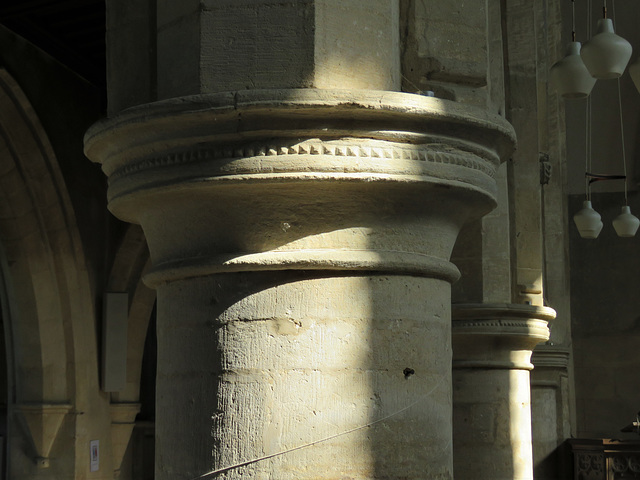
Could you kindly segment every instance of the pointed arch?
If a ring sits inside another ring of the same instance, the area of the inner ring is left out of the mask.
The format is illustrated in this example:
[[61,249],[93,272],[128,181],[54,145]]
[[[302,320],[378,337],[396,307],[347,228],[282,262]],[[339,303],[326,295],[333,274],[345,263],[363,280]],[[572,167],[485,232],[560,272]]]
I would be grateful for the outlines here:
[[[150,269],[150,259],[146,240],[140,225],[129,225],[115,256],[106,290],[113,292],[127,292],[129,300],[129,310],[127,326],[126,355],[126,381],[124,389],[118,392],[111,392],[112,436],[114,463],[117,469],[121,468],[122,461],[132,436],[135,424],[136,415],[145,409],[142,391],[143,360],[150,322],[153,315],[156,297],[156,292],[145,285],[142,280],[143,275]],[[142,461],[139,457],[135,461]]]
[[[8,337],[13,383],[9,401],[26,419],[26,424],[55,425],[47,416],[60,415],[60,406],[82,411],[87,401],[87,385],[98,381],[94,311],[84,256],[72,206],[54,151],[34,110],[17,83],[6,70],[0,68],[0,245],[3,253],[2,272],[5,293],[4,297]],[[51,446],[38,440],[38,436],[45,438],[47,434],[31,432],[36,456],[47,457]],[[78,396],[79,384],[85,392]]]

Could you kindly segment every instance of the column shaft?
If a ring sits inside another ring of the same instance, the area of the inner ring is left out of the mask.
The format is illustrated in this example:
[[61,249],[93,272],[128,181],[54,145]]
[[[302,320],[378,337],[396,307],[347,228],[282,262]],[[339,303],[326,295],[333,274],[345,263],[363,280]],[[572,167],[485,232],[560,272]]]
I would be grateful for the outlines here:
[[531,414],[529,372],[533,367],[530,362],[531,353],[535,345],[548,339],[549,333],[547,322],[555,317],[553,309],[524,305],[493,304],[455,305],[453,313],[453,347],[454,351],[453,370],[454,470],[456,480],[517,480],[533,479],[531,432]]
[[443,447],[451,436],[450,412],[448,308],[444,303],[434,308],[427,299],[449,294],[449,284],[441,280],[403,276],[283,272],[225,274],[178,281],[159,288],[158,318],[171,319],[159,328],[158,411],[185,412],[164,417],[157,422],[157,456],[174,459],[160,466],[160,478],[179,478],[183,472],[202,473],[211,470],[225,471],[223,478],[244,479],[249,478],[316,479],[321,471],[323,478],[423,478],[424,473],[451,479],[451,457]]

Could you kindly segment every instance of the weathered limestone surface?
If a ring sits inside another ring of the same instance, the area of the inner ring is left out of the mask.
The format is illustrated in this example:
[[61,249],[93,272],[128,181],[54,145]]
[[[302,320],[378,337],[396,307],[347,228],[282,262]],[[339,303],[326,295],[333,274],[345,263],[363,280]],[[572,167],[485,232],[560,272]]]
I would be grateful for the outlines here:
[[486,0],[473,0],[469,2],[454,4],[424,0],[409,0],[402,3],[402,13],[406,23],[403,46],[402,67],[405,78],[403,84],[404,90],[415,91],[416,86],[422,90],[432,90],[440,97],[481,106],[487,106],[488,78],[490,74],[488,66],[488,16]]
[[509,304],[491,304],[469,305],[453,305],[453,378],[454,470],[456,480],[473,479],[510,480],[533,479],[529,372],[534,366],[529,362],[534,345],[549,339],[548,322],[556,316],[551,308]]
[[[425,470],[435,478],[451,478],[450,453],[446,447],[451,438],[448,329],[449,305],[434,298],[446,298],[450,290],[447,281],[407,276],[297,272],[220,274],[171,284],[159,288],[159,313],[182,320],[165,327],[159,337],[160,356],[158,386],[159,409],[187,412],[183,416],[159,419],[156,427],[161,478],[191,478],[183,472],[198,473],[274,456],[227,472],[227,478],[260,478],[315,479],[323,471],[322,478],[423,478]],[[175,394],[176,390],[189,393],[186,398]],[[408,302],[412,296],[420,302]]]
[[510,127],[500,117],[447,101],[401,93],[305,90],[255,91],[183,98],[139,107],[94,127],[86,137],[87,156],[101,163],[110,180],[109,195],[111,211],[125,220],[141,223],[147,237],[154,266],[146,281],[158,290],[157,479],[189,479],[210,471],[224,471],[224,478],[296,479],[327,478],[452,478],[449,326],[450,282],[459,275],[448,259],[462,222],[487,212],[495,203],[495,168],[514,142]]
[[357,0],[307,0],[292,2],[269,0],[191,0],[182,2],[160,1],[157,6],[158,98],[162,99],[184,95],[259,88],[362,88],[398,91],[400,82],[399,69],[399,30],[397,0],[369,0],[365,3]]
[[452,261],[461,271],[461,279],[452,286],[452,303],[494,303],[509,302],[511,298],[511,252],[507,168],[507,164],[502,164],[496,171],[496,182],[498,189],[498,201],[496,209],[481,218],[464,226],[458,238],[452,254]]
[[[428,0],[410,0],[402,3],[401,18],[407,22],[406,33],[402,36],[404,89],[411,91],[417,87],[434,90],[437,96],[454,99],[461,103],[479,105],[503,116],[505,109],[502,8],[499,0],[492,0],[445,6],[441,3]],[[511,301],[511,240],[507,164],[498,167],[496,175],[498,193],[496,209],[477,221],[464,225],[452,254],[452,260],[461,271],[461,279],[453,285],[452,299],[453,303],[498,303]],[[454,30],[460,33],[454,38],[445,34]]]

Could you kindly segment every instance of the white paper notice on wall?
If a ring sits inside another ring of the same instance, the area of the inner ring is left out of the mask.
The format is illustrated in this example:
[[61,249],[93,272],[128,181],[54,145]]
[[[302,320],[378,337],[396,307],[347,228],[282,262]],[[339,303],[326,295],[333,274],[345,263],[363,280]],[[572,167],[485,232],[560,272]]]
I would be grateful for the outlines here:
[[92,440],[90,443],[90,472],[94,472],[99,470],[99,440]]

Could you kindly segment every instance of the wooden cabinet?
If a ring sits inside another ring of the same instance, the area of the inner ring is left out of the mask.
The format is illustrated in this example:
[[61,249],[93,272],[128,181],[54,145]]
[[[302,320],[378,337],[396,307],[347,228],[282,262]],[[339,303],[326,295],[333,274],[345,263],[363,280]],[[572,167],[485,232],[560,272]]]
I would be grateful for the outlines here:
[[572,439],[570,442],[572,449],[574,461],[574,480],[623,480],[640,479],[640,440],[627,441],[606,439]]

